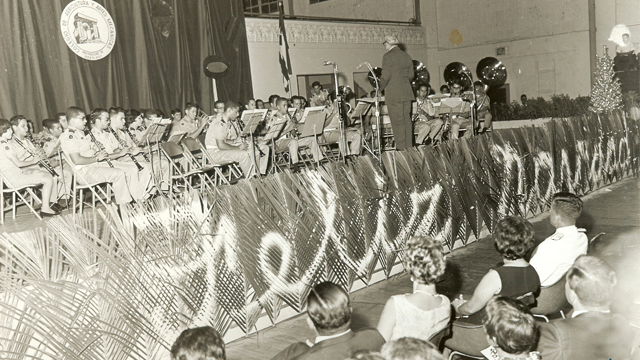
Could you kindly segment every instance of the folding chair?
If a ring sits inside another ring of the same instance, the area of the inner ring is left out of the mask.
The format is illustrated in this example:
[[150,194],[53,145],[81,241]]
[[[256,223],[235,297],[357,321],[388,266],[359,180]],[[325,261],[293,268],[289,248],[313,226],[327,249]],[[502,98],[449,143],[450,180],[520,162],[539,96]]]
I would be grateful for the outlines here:
[[[194,175],[199,177],[201,181],[201,187],[205,185],[206,182],[210,183],[212,186],[219,185],[223,178],[226,180],[220,169],[220,165],[212,164],[210,165],[205,163],[205,157],[204,152],[200,144],[196,139],[186,137],[180,142],[183,147],[185,156],[189,161],[189,171],[194,173]],[[209,175],[209,173],[213,173],[213,180]]]
[[[229,184],[238,180],[244,176],[241,170],[235,162],[222,163],[217,163],[213,160],[211,156],[207,150],[205,144],[205,137],[206,136],[202,135],[197,138],[197,144],[200,148],[202,157],[202,163],[204,167],[209,166],[217,166],[221,173],[223,178],[219,179],[226,184]],[[226,169],[226,175],[225,172],[225,167]]]
[[[71,168],[74,178],[71,191],[73,212],[74,216],[77,212],[78,209],[81,214],[83,210],[85,190],[91,191],[91,207],[95,210],[96,199],[106,207],[111,200],[113,194],[110,182],[96,182],[92,183],[87,181],[78,171],[77,167],[66,153],[62,152],[64,158]],[[80,200],[78,207],[78,199]]]
[[174,192],[174,184],[178,182],[182,181],[184,190],[188,190],[193,188],[191,182],[194,176],[198,175],[198,171],[192,172],[189,171],[189,163],[193,161],[185,155],[184,149],[179,144],[169,141],[161,143],[161,149],[165,157],[168,159],[170,168],[170,185],[169,191],[172,195]]
[[[4,224],[5,216],[5,203],[4,194],[11,194],[11,203],[10,208],[12,211],[12,217],[15,221],[16,215],[16,209],[18,205],[24,204],[29,208],[31,212],[35,214],[38,219],[42,221],[42,218],[34,208],[34,201],[41,204],[43,202],[34,194],[33,189],[41,187],[43,184],[33,184],[17,187],[12,186],[8,180],[0,172],[0,182],[2,185],[2,197],[0,200],[0,224]],[[15,201],[17,196],[20,200],[19,202]],[[26,196],[30,198],[27,200]]]

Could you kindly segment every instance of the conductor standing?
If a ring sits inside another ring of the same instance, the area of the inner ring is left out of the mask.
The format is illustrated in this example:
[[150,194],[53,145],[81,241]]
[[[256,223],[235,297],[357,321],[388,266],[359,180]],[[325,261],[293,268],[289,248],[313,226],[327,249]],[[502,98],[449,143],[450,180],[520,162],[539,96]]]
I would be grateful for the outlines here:
[[380,82],[380,89],[385,91],[385,102],[388,108],[390,118],[397,150],[413,147],[413,131],[410,113],[412,102],[415,98],[413,92],[410,81],[414,76],[413,61],[411,57],[398,47],[398,40],[396,35],[390,35],[385,37],[384,45],[387,52],[384,54],[382,64],[382,72]]

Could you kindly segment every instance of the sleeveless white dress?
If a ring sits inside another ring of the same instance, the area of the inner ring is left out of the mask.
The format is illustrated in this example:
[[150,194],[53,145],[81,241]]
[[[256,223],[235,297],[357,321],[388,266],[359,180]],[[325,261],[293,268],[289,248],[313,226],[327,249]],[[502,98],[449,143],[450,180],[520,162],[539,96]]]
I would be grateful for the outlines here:
[[433,309],[426,311],[421,309],[410,303],[407,299],[407,295],[412,295],[410,294],[391,296],[394,300],[396,320],[391,336],[390,341],[405,337],[411,337],[420,339],[426,341],[432,336],[447,326],[449,322],[451,314],[451,307],[450,300],[445,296],[440,294],[436,295],[442,300],[439,306]]

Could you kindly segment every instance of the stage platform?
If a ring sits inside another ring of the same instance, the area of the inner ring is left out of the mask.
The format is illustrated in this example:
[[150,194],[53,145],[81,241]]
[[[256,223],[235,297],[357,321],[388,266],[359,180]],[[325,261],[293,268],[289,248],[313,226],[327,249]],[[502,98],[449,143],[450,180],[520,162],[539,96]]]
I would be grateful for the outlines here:
[[[640,290],[637,280],[640,276],[640,179],[631,178],[600,189],[584,197],[584,211],[578,225],[587,229],[587,234],[590,238],[602,232],[606,233],[591,246],[590,253],[601,257],[611,264],[618,274],[619,284],[616,290],[616,301],[612,304],[613,312],[626,314],[629,321],[640,329],[640,303],[634,304],[634,300],[640,300]],[[479,241],[456,250],[447,256],[448,266],[444,279],[438,286],[438,291],[452,299],[461,293],[466,297],[470,296],[484,274],[502,259],[495,250],[490,238],[485,237]],[[293,342],[315,339],[315,333],[307,326],[306,315],[302,314],[227,345],[227,360],[249,360],[268,359]],[[411,291],[411,283],[407,275],[402,273],[351,294],[352,304],[354,312],[352,325],[353,329],[376,326],[384,305],[390,296]],[[531,219],[536,233],[536,240],[541,241],[555,231],[548,221],[548,211]]]

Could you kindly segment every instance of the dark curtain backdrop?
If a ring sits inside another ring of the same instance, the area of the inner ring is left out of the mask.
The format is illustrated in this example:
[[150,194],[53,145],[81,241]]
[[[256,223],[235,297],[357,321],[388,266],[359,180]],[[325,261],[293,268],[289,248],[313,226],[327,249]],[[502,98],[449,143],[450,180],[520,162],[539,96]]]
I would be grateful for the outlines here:
[[176,107],[183,108],[186,102],[198,102],[206,112],[210,113],[214,102],[212,82],[203,72],[203,61],[208,55],[220,54],[227,58],[230,64],[227,76],[217,81],[218,97],[223,100],[245,101],[252,97],[252,89],[246,31],[241,0],[97,0],[109,12],[114,21],[117,33],[115,46],[107,57],[97,61],[83,60],[67,47],[60,30],[60,15],[70,0],[1,0],[0,5],[0,99],[0,116],[7,119],[16,114],[22,114],[33,120],[39,128],[43,119],[52,117],[72,104],[84,107],[87,111],[97,107],[121,106],[127,108],[160,108],[166,113]]

